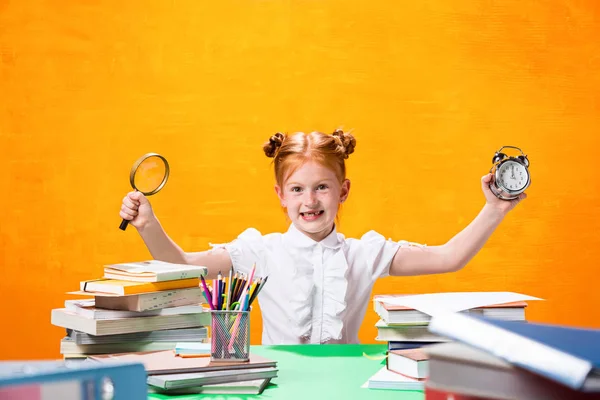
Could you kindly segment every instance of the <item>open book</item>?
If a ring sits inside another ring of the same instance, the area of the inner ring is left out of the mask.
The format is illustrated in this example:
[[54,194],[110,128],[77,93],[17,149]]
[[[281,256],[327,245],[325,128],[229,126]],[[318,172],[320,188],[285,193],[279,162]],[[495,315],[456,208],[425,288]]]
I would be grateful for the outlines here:
[[146,261],[106,265],[104,271],[104,278],[142,282],[158,282],[185,279],[194,278],[198,278],[207,274],[207,268],[202,266],[170,263],[157,260]]
[[495,319],[525,321],[525,313],[526,301],[542,299],[526,295],[510,292],[448,292],[446,293],[436,293],[412,295],[378,295],[374,297],[374,308],[376,312],[387,325],[427,325],[430,321],[432,316],[440,312],[460,312],[479,315]]

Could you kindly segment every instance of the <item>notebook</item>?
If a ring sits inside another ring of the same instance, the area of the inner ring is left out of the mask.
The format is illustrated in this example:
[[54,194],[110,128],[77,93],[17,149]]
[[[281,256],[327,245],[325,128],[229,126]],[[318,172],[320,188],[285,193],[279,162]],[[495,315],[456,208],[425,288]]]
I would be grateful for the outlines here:
[[152,387],[148,388],[150,393],[158,393],[168,395],[201,394],[211,394],[226,395],[230,394],[245,395],[260,395],[264,390],[269,385],[271,378],[249,381],[237,382],[199,386],[187,388],[168,390],[163,390],[159,388]]
[[248,381],[260,379],[270,379],[276,377],[278,372],[277,368],[271,367],[265,368],[252,368],[244,370],[232,370],[212,371],[196,373],[158,375],[148,376],[147,383],[151,386],[167,390],[193,387],[207,385]]
[[173,351],[160,351],[156,352],[129,353],[110,355],[101,355],[89,357],[90,359],[102,362],[139,362],[143,364],[149,376],[150,375],[157,375],[181,373],[202,372],[210,371],[231,370],[237,369],[240,370],[261,367],[276,367],[276,362],[255,354],[250,354],[250,361],[245,363],[233,362],[211,362],[210,358],[206,357],[190,358],[182,358],[175,355]]

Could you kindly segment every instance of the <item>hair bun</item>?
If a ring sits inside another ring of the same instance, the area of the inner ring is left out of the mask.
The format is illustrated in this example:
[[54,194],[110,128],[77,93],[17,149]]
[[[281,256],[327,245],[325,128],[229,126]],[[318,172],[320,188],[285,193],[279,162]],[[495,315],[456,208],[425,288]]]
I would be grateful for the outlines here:
[[277,132],[269,138],[268,142],[264,144],[263,149],[267,157],[274,158],[286,137],[283,133]]
[[342,153],[344,154],[344,158],[347,159],[349,155],[353,153],[356,145],[356,140],[353,135],[349,133],[345,133],[340,129],[336,129],[332,135],[337,138],[338,138],[340,143],[342,147]]

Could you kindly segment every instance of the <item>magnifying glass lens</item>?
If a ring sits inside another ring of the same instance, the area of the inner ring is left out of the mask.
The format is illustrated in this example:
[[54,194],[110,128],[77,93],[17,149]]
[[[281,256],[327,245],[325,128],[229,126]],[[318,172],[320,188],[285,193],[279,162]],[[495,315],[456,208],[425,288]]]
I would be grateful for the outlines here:
[[134,181],[135,188],[139,191],[145,194],[152,193],[163,183],[166,173],[166,166],[164,161],[160,158],[156,156],[150,156],[142,161],[135,172]]
[[[130,183],[133,189],[144,194],[146,197],[154,194],[161,190],[166,183],[169,175],[170,169],[167,160],[162,156],[156,153],[147,153],[135,162],[130,172]],[[123,219],[119,227],[121,230],[125,230],[130,221]]]

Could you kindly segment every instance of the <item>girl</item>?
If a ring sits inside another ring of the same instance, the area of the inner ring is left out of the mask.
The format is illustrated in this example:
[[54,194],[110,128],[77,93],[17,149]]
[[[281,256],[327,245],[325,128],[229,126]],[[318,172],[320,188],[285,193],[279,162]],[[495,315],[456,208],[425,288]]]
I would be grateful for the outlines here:
[[219,271],[227,271],[232,264],[236,271],[247,274],[256,262],[256,276],[268,277],[268,282],[258,296],[263,319],[262,344],[333,343],[358,343],[358,332],[370,299],[370,292],[376,279],[388,276],[431,274],[456,271],[462,268],[480,249],[505,216],[525,195],[511,201],[498,200],[489,189],[492,174],[485,175],[481,181],[486,203],[477,217],[463,230],[445,244],[438,246],[426,246],[408,242],[388,240],[372,230],[358,239],[346,238],[336,231],[335,220],[339,207],[348,197],[351,185],[346,177],[345,160],[354,150],[357,140],[350,134],[337,130],[331,135],[317,132],[288,135],[277,133],[264,145],[265,155],[273,158],[276,182],[275,191],[291,222],[287,232],[264,235],[252,228],[247,229],[231,242],[223,245],[214,245],[211,251],[186,253],[166,235],[146,198],[140,192],[130,192],[123,199],[120,216],[136,227],[154,259],[170,262],[202,265],[208,267],[208,278],[214,278]]

